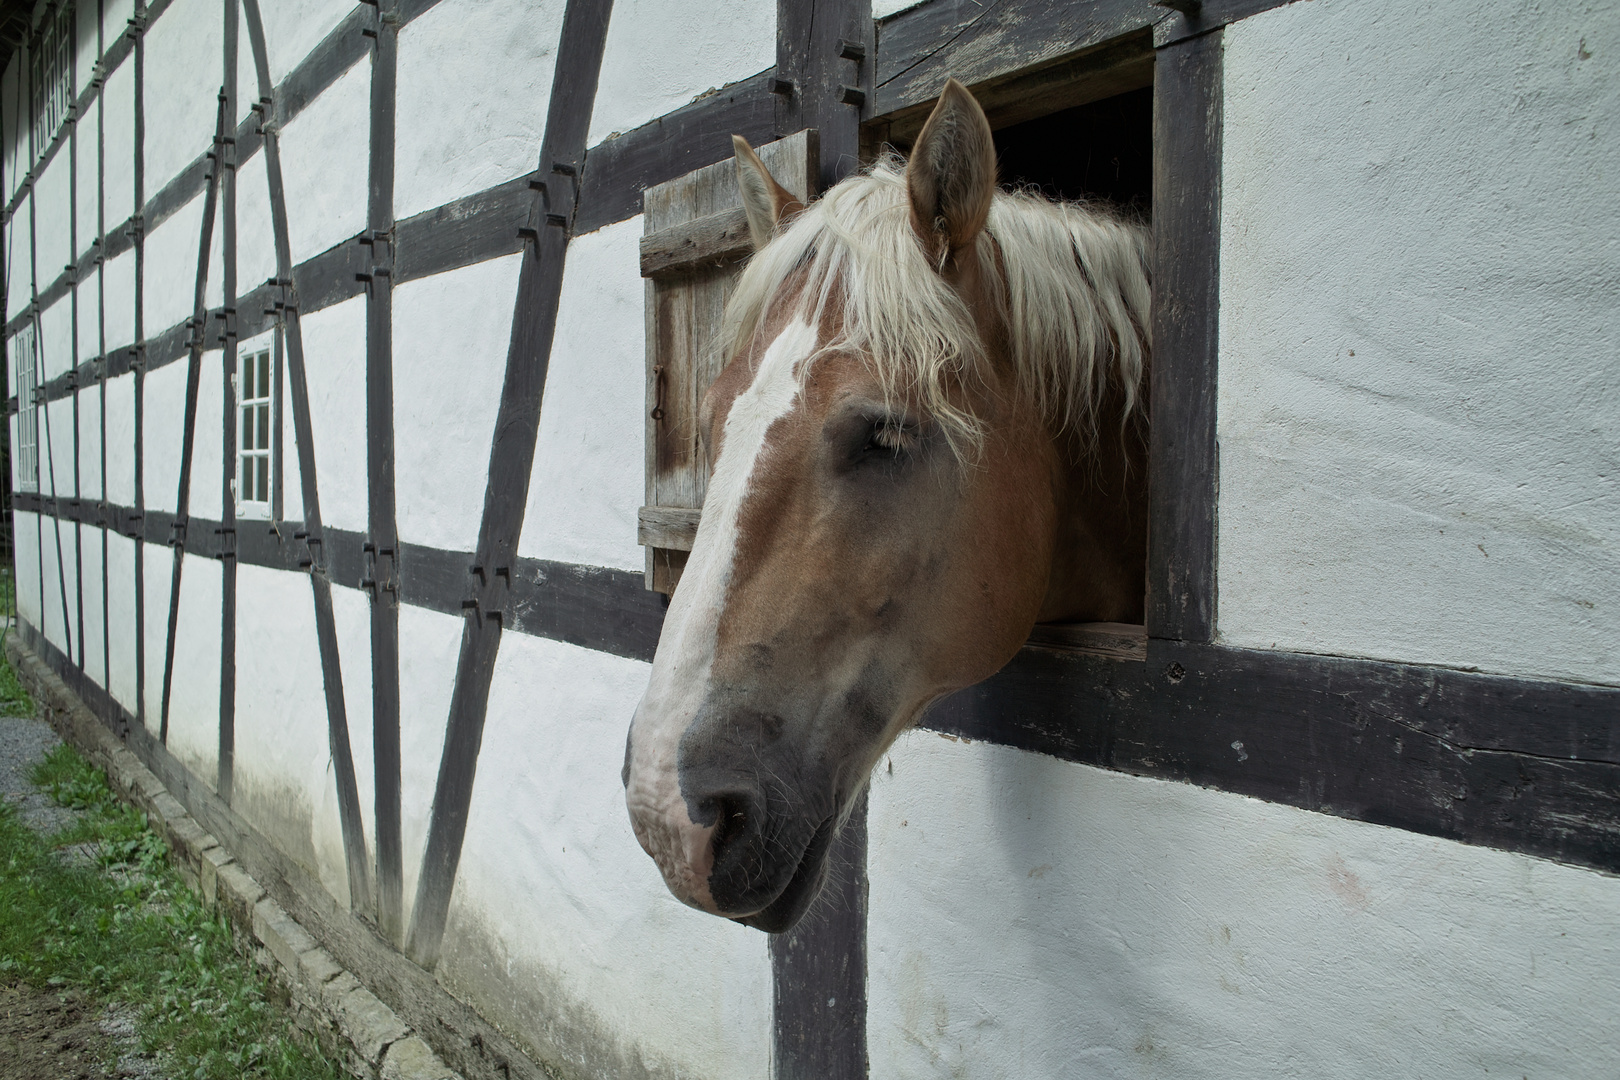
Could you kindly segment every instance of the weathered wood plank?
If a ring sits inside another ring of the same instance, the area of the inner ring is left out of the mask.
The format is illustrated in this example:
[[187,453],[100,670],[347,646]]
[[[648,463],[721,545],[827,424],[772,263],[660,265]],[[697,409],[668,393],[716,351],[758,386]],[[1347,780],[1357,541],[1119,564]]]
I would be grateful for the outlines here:
[[645,278],[686,271],[699,266],[713,268],[721,267],[748,254],[752,248],[746,213],[740,207],[708,215],[643,236],[640,242],[641,275]]
[[1146,627],[1138,625],[1102,622],[1103,623],[1036,624],[1026,642],[1026,647],[1065,650],[1122,660],[1141,661],[1146,659],[1148,641]]
[[[729,358],[721,338],[725,306],[743,264],[733,263],[689,265],[683,273],[650,278],[647,291],[646,506],[694,510],[702,505],[709,475],[698,423],[702,398]],[[645,236],[655,238],[708,221],[698,228],[711,232],[721,217],[741,214],[734,159],[729,157],[647,190],[643,199]],[[813,128],[757,148],[762,160],[787,190],[806,202],[814,191],[820,136]],[[684,565],[684,548],[648,545],[646,584],[657,592],[672,592]]]
[[692,550],[702,510],[676,507],[644,506],[639,510],[638,542],[645,546],[685,551]]
[[1062,0],[934,0],[879,22],[877,29],[877,57],[874,113],[889,114],[936,98],[947,77],[954,77],[971,88],[1011,74],[1045,65],[1116,38],[1151,28],[1170,14],[1147,0],[1100,0],[1082,5]]
[[1221,116],[1221,35],[1219,31],[1160,50],[1155,64],[1153,213],[1154,253],[1152,332],[1149,533],[1147,626],[1154,637],[1204,642],[1213,638],[1215,610],[1215,532],[1216,476],[1215,409],[1217,362]]
[[1113,770],[1198,784],[1330,814],[1620,872],[1620,689],[1549,683],[1405,665],[1151,639],[1145,663],[1130,663],[1042,648],[1024,649],[1000,674],[939,704],[923,720],[924,726],[951,734],[1007,744]]

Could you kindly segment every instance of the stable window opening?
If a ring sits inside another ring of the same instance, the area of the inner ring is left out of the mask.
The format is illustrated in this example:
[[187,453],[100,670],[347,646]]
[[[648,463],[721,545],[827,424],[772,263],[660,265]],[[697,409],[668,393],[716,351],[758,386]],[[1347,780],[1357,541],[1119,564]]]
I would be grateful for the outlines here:
[[36,158],[42,155],[67,117],[73,104],[71,77],[71,51],[73,47],[73,5],[63,3],[47,14],[43,20],[32,50],[30,75],[32,91],[33,147]]
[[276,381],[271,351],[266,349],[242,353],[235,386],[238,403],[238,465],[234,486],[238,516],[268,519],[271,515],[274,479],[272,457],[275,429],[273,390]]
[[[1150,36],[1143,34],[1120,39],[1038,69],[1017,72],[971,89],[986,112],[994,134],[1001,184],[1058,199],[1101,205],[1129,220],[1146,225],[1151,221],[1154,171],[1153,110],[1154,55]],[[1038,623],[1029,639],[1029,645],[1076,651],[1118,659],[1145,660],[1147,640],[1146,625],[1134,623]],[[930,101],[869,121],[863,128],[863,155],[870,161],[888,147],[908,155],[935,103]]]
[[37,349],[34,326],[30,321],[12,339],[14,382],[18,404],[18,425],[15,452],[17,487],[21,491],[37,492],[39,477],[38,454],[37,371]]

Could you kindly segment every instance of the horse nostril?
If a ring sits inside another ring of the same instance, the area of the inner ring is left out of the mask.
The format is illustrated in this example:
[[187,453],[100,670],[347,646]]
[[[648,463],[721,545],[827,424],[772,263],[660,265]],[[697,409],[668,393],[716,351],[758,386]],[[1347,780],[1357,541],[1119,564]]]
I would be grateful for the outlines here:
[[746,793],[729,793],[713,797],[709,804],[715,811],[713,830],[710,839],[713,866],[726,874],[743,870],[757,861],[756,836],[763,824],[760,809]]

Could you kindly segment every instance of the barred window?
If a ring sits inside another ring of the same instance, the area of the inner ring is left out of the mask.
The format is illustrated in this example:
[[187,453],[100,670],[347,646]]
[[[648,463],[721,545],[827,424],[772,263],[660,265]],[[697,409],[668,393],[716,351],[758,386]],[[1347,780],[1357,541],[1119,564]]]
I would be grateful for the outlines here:
[[44,18],[32,52],[31,75],[34,155],[41,155],[65,120],[72,104],[72,89],[70,59],[73,46],[73,4],[63,3]]
[[14,382],[19,409],[15,457],[17,488],[23,491],[37,491],[39,478],[38,455],[37,374],[37,349],[34,325],[30,321],[12,339]]
[[245,352],[241,357],[236,386],[238,405],[238,464],[235,485],[238,516],[269,518],[271,510],[273,470],[270,464],[275,425],[272,403],[275,375],[270,350]]

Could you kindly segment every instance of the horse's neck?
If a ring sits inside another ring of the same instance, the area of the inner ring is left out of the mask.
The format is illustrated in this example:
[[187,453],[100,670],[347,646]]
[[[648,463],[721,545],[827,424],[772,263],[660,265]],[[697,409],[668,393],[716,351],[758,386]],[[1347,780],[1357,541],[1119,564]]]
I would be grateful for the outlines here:
[[1123,401],[1109,393],[1099,409],[1096,438],[1090,444],[1080,435],[1066,434],[1056,440],[1057,474],[1055,481],[1058,532],[1051,574],[1039,621],[1099,621],[1141,623],[1144,614],[1147,525],[1147,466],[1145,426],[1134,420],[1123,432],[1121,426]]

